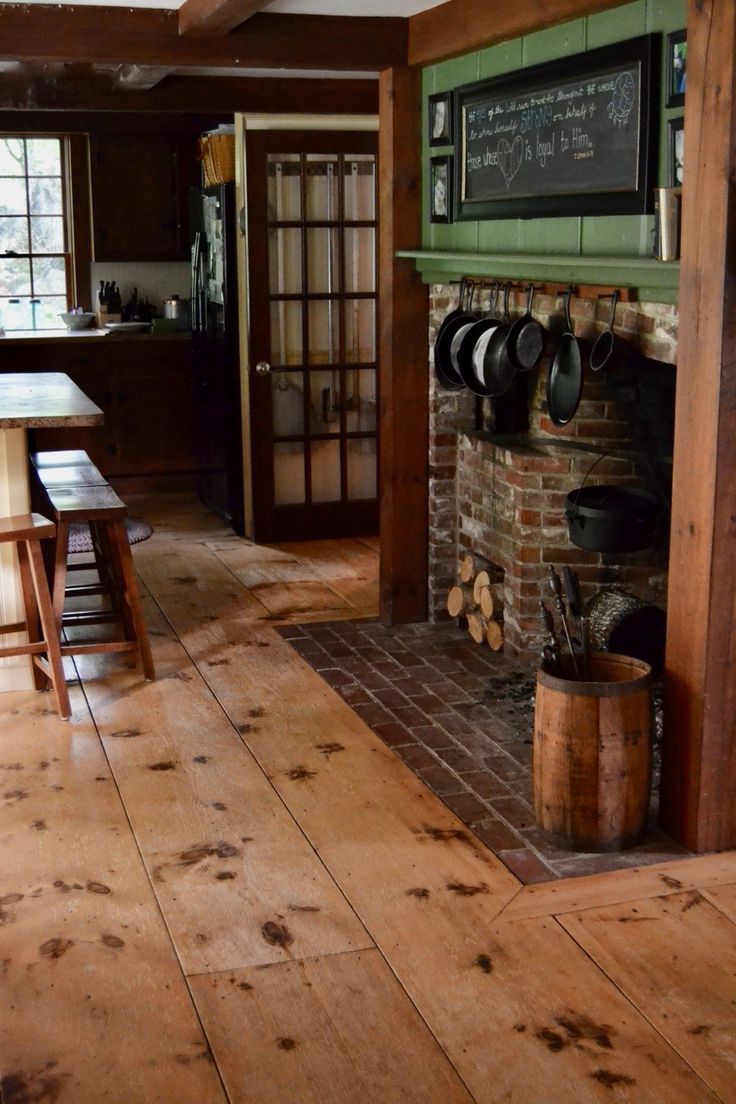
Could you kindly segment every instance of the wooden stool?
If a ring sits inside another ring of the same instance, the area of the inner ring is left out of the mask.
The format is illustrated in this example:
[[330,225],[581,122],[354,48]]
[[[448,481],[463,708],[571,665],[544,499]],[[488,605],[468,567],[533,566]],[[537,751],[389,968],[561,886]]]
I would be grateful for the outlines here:
[[[110,486],[106,484],[101,486],[82,485],[69,487],[47,486],[46,491],[57,525],[56,551],[54,564],[52,605],[59,636],[63,628],[117,622],[122,626],[123,639],[103,641],[76,641],[61,644],[61,655],[80,655],[98,653],[134,651],[139,652],[146,679],[155,679],[154,664],[141,609],[135,573],[125,523],[127,508]],[[100,578],[99,584],[84,584],[67,587],[67,561],[70,526],[76,522],[86,522],[90,526],[97,570]],[[108,610],[75,611],[64,614],[64,598],[103,593],[110,599],[112,609]]]
[[[37,689],[45,689],[49,681],[54,688],[59,716],[66,720],[71,714],[70,702],[63,667],[59,639],[41,553],[41,541],[53,539],[56,531],[54,524],[38,513],[0,518],[0,543],[16,543],[24,608],[25,621],[0,626],[0,635],[27,632],[28,643],[0,648],[0,658],[31,655],[34,667],[34,679]],[[39,618],[42,627],[39,640]]]

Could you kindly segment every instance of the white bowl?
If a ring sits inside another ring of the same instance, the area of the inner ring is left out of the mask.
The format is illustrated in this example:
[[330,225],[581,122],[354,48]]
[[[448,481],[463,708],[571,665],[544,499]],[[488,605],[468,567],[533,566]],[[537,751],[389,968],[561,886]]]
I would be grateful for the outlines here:
[[69,330],[80,330],[88,328],[96,318],[95,314],[91,312],[84,312],[80,313],[61,313],[59,316],[64,322]]

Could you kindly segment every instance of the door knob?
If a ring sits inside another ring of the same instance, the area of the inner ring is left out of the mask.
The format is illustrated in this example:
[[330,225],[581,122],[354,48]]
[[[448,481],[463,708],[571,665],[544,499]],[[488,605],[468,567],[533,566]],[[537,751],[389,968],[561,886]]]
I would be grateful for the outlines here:
[[259,361],[255,366],[255,370],[257,374],[262,375],[266,375],[271,372],[271,368],[270,364],[264,361]]

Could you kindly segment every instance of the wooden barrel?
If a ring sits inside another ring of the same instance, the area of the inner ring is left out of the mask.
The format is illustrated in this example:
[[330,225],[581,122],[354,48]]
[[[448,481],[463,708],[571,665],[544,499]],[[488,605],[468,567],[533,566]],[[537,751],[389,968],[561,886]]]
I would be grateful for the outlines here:
[[651,781],[653,714],[651,667],[642,661],[616,654],[593,653],[590,658],[590,678],[584,682],[554,676],[541,669],[537,678],[533,758],[534,805],[538,824],[562,845],[572,850],[601,852],[619,850],[637,843],[643,833],[648,811]]

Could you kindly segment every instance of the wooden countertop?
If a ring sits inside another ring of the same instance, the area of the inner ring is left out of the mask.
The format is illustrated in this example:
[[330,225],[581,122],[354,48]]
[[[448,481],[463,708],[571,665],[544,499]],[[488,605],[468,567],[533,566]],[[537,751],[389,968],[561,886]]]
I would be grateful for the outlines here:
[[25,344],[87,343],[105,340],[118,342],[123,340],[144,341],[158,340],[175,341],[188,340],[191,336],[190,331],[158,332],[154,331],[126,332],[121,331],[113,332],[102,329],[91,329],[71,331],[64,328],[58,330],[12,331],[0,337],[0,347],[4,344],[14,345]]
[[104,420],[103,412],[80,389],[66,374],[55,372],[35,372],[31,373],[0,373],[0,429],[53,427],[58,426],[88,426],[102,424]]

